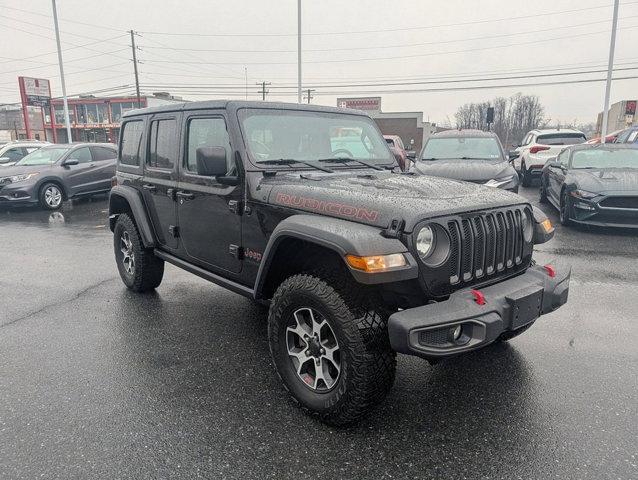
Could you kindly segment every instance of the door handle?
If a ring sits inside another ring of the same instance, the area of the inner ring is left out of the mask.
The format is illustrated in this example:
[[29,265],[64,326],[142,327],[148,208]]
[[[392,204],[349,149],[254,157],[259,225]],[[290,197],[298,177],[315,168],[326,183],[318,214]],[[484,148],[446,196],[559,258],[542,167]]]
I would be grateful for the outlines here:
[[143,187],[145,190],[152,191],[156,191],[156,186],[151,184],[144,184]]
[[176,194],[176,196],[181,198],[184,199],[190,200],[195,198],[195,195],[191,193],[182,191],[177,191]]

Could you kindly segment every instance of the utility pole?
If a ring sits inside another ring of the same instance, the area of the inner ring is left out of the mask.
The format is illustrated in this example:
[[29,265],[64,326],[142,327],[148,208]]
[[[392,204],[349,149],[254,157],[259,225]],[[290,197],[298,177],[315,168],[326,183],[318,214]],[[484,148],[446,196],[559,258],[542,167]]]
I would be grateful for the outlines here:
[[68,104],[65,81],[63,65],[60,37],[57,14],[56,0],[52,0],[52,4],[54,24],[56,38],[58,58],[60,74],[61,85],[63,96],[63,103],[65,122],[67,133],[67,143],[72,143],[72,135],[70,123]]
[[311,99],[315,97],[312,96],[312,92],[313,92],[316,90],[314,89],[307,88],[306,91],[307,92],[304,98],[307,98],[307,103],[309,104],[311,103]]
[[301,39],[301,0],[297,0],[298,8],[298,103],[302,103],[302,77],[301,50],[302,46]]
[[262,100],[264,100],[265,102],[266,94],[270,92],[267,89],[266,91],[266,86],[272,84],[269,82],[261,81],[263,82],[258,82],[255,84],[261,86],[261,90],[258,92],[262,94]]
[[602,144],[606,143],[606,139],[608,126],[609,105],[612,76],[617,26],[618,18],[619,0],[615,0],[614,5],[612,25],[612,30],[610,44],[607,75],[605,93],[601,139]]
[[132,51],[134,68],[137,103],[138,108],[141,108],[141,102],[139,82],[138,69],[138,65],[136,55],[136,49],[134,36],[135,34],[133,30],[130,30],[131,42]]

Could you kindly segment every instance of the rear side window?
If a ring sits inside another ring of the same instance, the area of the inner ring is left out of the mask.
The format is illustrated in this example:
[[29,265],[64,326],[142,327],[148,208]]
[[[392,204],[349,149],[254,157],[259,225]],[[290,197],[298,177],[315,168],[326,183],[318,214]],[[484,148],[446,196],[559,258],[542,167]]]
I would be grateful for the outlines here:
[[141,142],[143,130],[143,121],[127,121],[123,126],[120,149],[121,153],[120,158],[120,163],[126,165],[139,166],[139,159]]
[[104,147],[90,147],[93,158],[96,161],[110,160],[115,159],[117,155],[115,150]]
[[147,163],[151,168],[173,169],[177,155],[177,122],[173,119],[152,121],[151,125],[149,147],[149,153]]
[[68,159],[77,160],[80,164],[85,163],[90,163],[93,159],[88,147],[82,147],[75,150],[69,154]]
[[229,137],[224,119],[220,118],[192,118],[188,124],[188,146],[186,162],[186,169],[191,172],[197,172],[196,153],[197,148],[205,146],[208,147],[225,147],[227,155],[228,173],[232,170],[234,163],[232,158]]

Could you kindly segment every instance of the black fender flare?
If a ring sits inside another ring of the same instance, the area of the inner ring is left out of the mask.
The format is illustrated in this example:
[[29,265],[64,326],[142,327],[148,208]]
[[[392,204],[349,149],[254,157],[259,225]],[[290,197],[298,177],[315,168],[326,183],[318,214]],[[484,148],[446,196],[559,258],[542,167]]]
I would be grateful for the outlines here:
[[[337,253],[343,260],[357,282],[367,284],[387,283],[418,278],[417,262],[402,242],[395,238],[386,238],[381,235],[381,229],[374,227],[336,218],[299,214],[286,218],[277,225],[270,237],[260,264],[255,283],[254,297],[259,300],[263,289],[271,263],[280,244],[284,239],[295,238],[327,248]],[[382,272],[374,273],[369,273],[354,269],[348,265],[344,258],[348,254],[361,256],[394,254],[403,253],[407,261],[407,265]]]
[[118,199],[123,199],[128,205],[132,214],[143,242],[145,248],[154,248],[156,243],[152,227],[147,214],[141,195],[135,188],[122,185],[117,185],[112,188],[109,197],[109,224],[111,231],[113,231],[117,217],[122,212],[117,210],[116,206]]

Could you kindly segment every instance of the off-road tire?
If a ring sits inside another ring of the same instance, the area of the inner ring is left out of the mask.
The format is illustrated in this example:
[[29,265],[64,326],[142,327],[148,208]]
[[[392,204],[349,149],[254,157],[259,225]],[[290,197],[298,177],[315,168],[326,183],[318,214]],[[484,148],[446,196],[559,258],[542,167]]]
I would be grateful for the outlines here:
[[497,340],[497,342],[505,342],[517,337],[525,332],[530,328],[531,328],[535,321],[533,321],[528,324],[513,331],[504,332]]
[[[54,182],[45,182],[40,188],[38,192],[38,202],[42,209],[53,211],[57,210],[61,208],[64,200],[64,190],[58,183]],[[59,203],[51,203],[47,201],[47,193],[50,189],[58,192]]]
[[539,202],[542,204],[547,204],[548,202],[547,192],[546,187],[546,179],[542,176],[541,175],[539,190]]
[[526,187],[530,187],[531,185],[531,176],[526,167],[524,161],[522,161],[521,164],[521,182],[522,186]]
[[[164,261],[154,255],[152,250],[144,248],[142,240],[135,224],[131,218],[126,214],[120,214],[117,219],[114,230],[114,252],[119,273],[125,285],[130,289],[136,292],[145,292],[150,291],[159,286],[162,280],[164,271]],[[134,267],[132,273],[127,271],[123,261],[122,239],[126,235],[130,241],[132,254],[134,259]]]
[[[396,366],[396,354],[390,348],[387,332],[387,321],[389,314],[375,297],[353,281],[349,281],[341,271],[330,273],[299,274],[289,277],[280,284],[271,301],[268,323],[268,336],[271,355],[277,373],[293,400],[307,413],[330,425],[340,426],[356,422],[384,398],[393,385]],[[308,307],[319,312],[331,327],[339,344],[341,359],[341,372],[334,386],[328,392],[316,392],[306,386],[298,376],[286,349],[286,328],[293,323],[292,317],[296,309]]]

